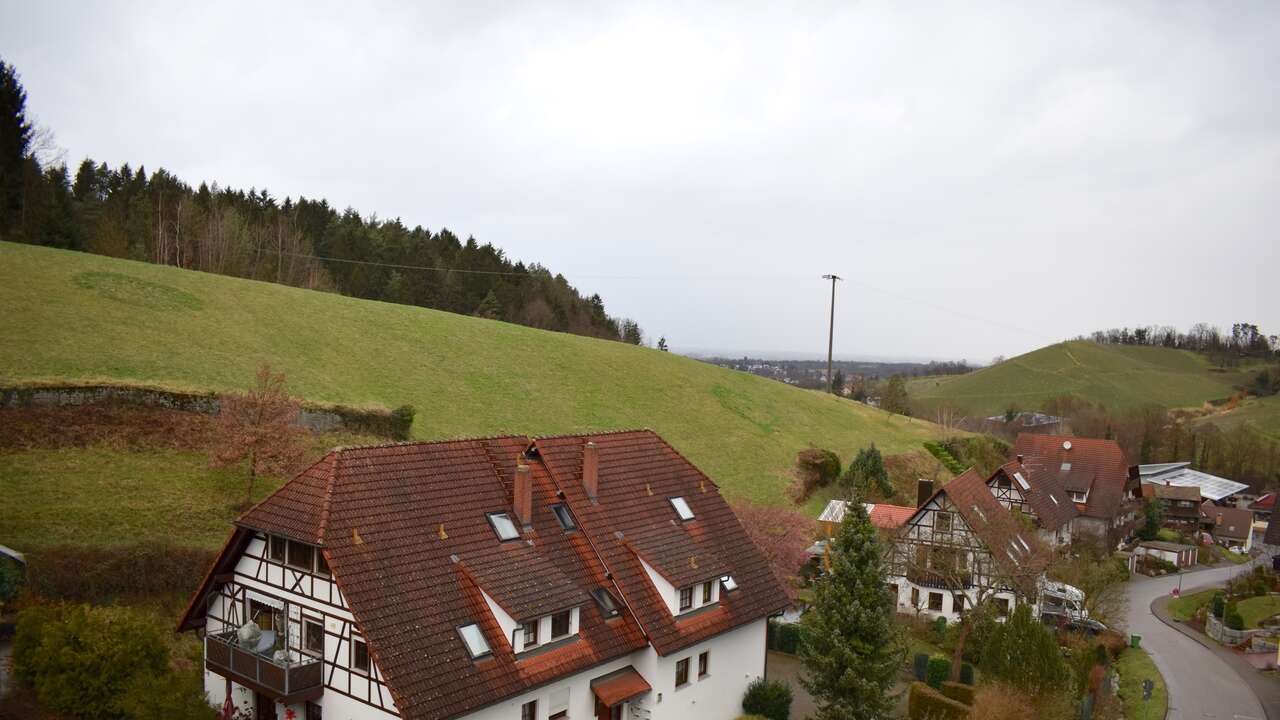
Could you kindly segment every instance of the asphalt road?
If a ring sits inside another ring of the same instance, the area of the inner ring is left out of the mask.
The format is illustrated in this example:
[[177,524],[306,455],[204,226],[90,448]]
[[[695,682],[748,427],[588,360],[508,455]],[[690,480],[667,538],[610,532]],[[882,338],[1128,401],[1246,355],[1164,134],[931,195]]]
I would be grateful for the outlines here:
[[[1169,690],[1170,705],[1168,720],[1264,720],[1265,716],[1257,697],[1233,669],[1213,653],[1192,639],[1167,626],[1151,613],[1150,605],[1159,596],[1168,594],[1179,584],[1176,576],[1153,578],[1135,575],[1128,585],[1127,632],[1143,635],[1141,643],[1150,654],[1163,675]],[[1183,591],[1222,584],[1231,574],[1241,572],[1251,566],[1247,564],[1199,571],[1183,575]]]

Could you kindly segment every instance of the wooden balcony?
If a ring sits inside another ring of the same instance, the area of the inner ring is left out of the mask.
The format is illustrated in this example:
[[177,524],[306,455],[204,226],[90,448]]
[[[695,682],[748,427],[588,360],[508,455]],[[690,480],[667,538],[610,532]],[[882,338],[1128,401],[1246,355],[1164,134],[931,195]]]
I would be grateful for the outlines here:
[[234,682],[262,693],[279,702],[287,704],[319,698],[323,692],[322,662],[318,659],[304,656],[301,661],[288,663],[277,662],[268,657],[242,648],[237,645],[234,631],[221,634],[210,634],[205,636],[205,660],[206,668]]
[[907,570],[906,576],[909,581],[919,586],[947,589],[968,588],[973,587],[973,575],[968,572],[959,572],[944,574],[912,567]]

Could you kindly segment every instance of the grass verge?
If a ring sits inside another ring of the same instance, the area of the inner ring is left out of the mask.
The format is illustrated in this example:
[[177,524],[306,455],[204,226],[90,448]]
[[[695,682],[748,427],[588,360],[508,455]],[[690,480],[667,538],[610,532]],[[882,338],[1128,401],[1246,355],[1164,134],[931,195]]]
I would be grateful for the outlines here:
[[[1167,712],[1168,696],[1164,679],[1146,651],[1140,648],[1126,648],[1115,663],[1120,677],[1120,697],[1124,707],[1125,717],[1131,720],[1162,720]],[[1151,700],[1144,700],[1142,687],[1144,679],[1151,679],[1154,683]]]
[[1186,594],[1170,601],[1168,607],[1171,617],[1176,620],[1184,622],[1188,620],[1201,608],[1207,605],[1211,600],[1214,594],[1219,589],[1208,589],[1194,593]]

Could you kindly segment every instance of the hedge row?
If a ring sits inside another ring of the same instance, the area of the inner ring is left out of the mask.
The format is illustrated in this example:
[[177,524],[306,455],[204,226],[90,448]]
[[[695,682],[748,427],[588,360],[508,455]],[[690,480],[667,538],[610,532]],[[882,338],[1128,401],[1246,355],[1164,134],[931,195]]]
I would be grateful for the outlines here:
[[966,720],[970,714],[970,706],[946,696],[922,682],[913,682],[910,689],[908,699],[908,717],[912,720]]
[[767,649],[790,654],[798,654],[800,643],[800,634],[799,625],[792,623],[785,623],[770,619],[768,623],[767,634]]
[[115,547],[58,546],[29,552],[26,587],[40,597],[51,600],[104,604],[122,598],[134,598],[170,594],[189,595],[195,591],[207,570],[213,565],[217,553],[209,550],[160,544],[138,544]]
[[966,468],[944,447],[940,443],[930,442],[923,443],[925,449],[941,462],[949,471],[956,475],[963,473]]

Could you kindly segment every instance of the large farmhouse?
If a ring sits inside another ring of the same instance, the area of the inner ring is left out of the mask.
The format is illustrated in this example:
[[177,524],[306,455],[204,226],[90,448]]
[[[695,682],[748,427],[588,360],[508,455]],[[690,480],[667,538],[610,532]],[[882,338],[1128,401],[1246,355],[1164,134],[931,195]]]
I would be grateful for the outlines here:
[[204,634],[205,687],[210,703],[265,718],[499,718],[517,720],[735,717],[748,682],[764,673],[766,618],[789,604],[786,595],[711,480],[651,431],[545,438],[510,437],[337,449],[242,516],[179,625]]
[[1072,523],[1079,513],[1053,474],[1031,480],[1031,470],[1021,462],[1009,462],[997,469],[987,480],[988,487],[1001,505],[1012,512],[1026,516],[1034,525],[1041,540],[1053,548],[1069,545],[1072,539]]
[[1033,486],[1039,481],[1052,480],[1078,508],[1079,514],[1072,522],[1072,534],[1075,539],[1087,534],[1101,539],[1109,546],[1113,546],[1134,527],[1141,504],[1140,480],[1136,467],[1131,469],[1120,446],[1112,440],[1042,435],[1024,433],[1018,435],[1014,449],[1018,462],[1029,470],[1028,480]]

